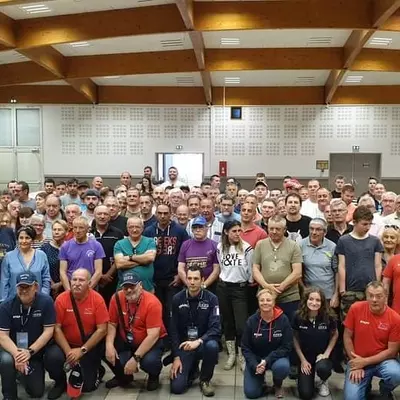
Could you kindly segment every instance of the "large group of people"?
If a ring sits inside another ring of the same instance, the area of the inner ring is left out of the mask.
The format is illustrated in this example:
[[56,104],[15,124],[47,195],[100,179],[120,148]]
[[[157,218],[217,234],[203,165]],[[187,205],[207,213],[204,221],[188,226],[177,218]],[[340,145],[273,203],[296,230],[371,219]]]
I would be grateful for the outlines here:
[[115,376],[104,384],[108,388],[129,387],[139,369],[147,373],[147,391],[158,390],[162,368],[170,365],[170,389],[172,394],[183,394],[197,379],[203,396],[212,397],[216,391],[212,381],[220,350],[228,352],[223,369],[230,370],[237,364],[243,374],[245,396],[250,399],[262,397],[271,389],[265,384],[265,371],[272,371],[272,389],[276,398],[284,398],[286,377],[296,378],[299,398],[309,400],[318,392],[321,397],[330,395],[329,379],[333,371],[344,374],[344,400],[367,399],[373,377],[379,378],[380,399],[391,399],[393,390],[400,384],[400,365],[397,359],[400,346],[400,214],[400,198],[372,176],[365,192],[356,200],[355,187],[342,176],[335,177],[333,190],[322,187],[316,178],[303,185],[293,177],[285,176],[281,188],[269,188],[265,173],[257,173],[252,191],[244,189],[236,178],[228,178],[224,184],[218,174],[192,188],[179,180],[179,171],[171,166],[166,182],[157,182],[152,175],[152,168],[146,165],[143,178],[134,186],[130,172],[122,172],[117,188],[105,187],[101,177],[95,177],[91,184],[72,178],[65,183],[46,178],[43,189],[32,198],[27,182],[12,180],[0,194],[0,373],[4,400],[17,400],[17,376],[30,397],[43,397],[46,370],[54,383],[46,398],[58,399],[66,391],[73,399],[82,393],[95,391],[103,380],[107,366]]

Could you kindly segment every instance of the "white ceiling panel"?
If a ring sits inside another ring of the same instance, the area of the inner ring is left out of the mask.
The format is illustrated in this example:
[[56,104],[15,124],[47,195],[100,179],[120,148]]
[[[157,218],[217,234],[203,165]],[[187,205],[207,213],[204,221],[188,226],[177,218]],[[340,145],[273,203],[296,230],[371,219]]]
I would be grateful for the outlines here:
[[177,73],[155,74],[131,75],[116,77],[107,77],[93,78],[93,81],[100,86],[180,86],[185,87],[202,86],[201,76],[199,72]]
[[[346,42],[352,30],[319,29],[309,30],[301,29],[297,30],[285,29],[280,30],[253,30],[231,31],[223,31],[203,32],[204,40],[206,48],[275,48],[306,47],[342,47]],[[239,39],[240,44],[225,45],[221,45],[221,39]]]
[[49,81],[41,82],[32,83],[29,85],[37,85],[54,86],[69,86],[69,84],[63,80],[57,80],[53,81]]
[[169,33],[167,34],[147,35],[131,36],[108,39],[101,39],[88,42],[78,42],[78,47],[73,47],[77,44],[63,44],[52,46],[65,56],[81,56],[103,54],[131,53],[138,52],[164,51],[173,50],[183,50],[193,48],[188,33]]
[[400,32],[382,31],[376,31],[373,35],[365,47],[368,48],[382,49],[395,50],[400,50]]
[[[347,73],[343,81],[343,86],[357,86],[361,85],[365,86],[372,85],[400,85],[400,72],[376,72],[352,71]],[[354,83],[345,82],[349,78],[350,80],[357,81]],[[362,77],[361,82],[359,77]]]
[[29,61],[29,59],[17,52],[12,50],[8,51],[1,51],[0,54],[0,64],[6,64]]
[[[37,1],[32,1],[32,3],[12,6],[0,6],[0,12],[5,14],[14,19],[24,19],[62,15],[83,13],[88,12],[103,11],[117,9],[132,8],[146,6],[150,6],[174,3],[174,0],[52,0],[43,2]],[[34,4],[46,6],[41,8],[44,12],[27,13],[21,6],[36,5]],[[49,11],[46,10],[47,7]]]
[[[211,72],[212,86],[245,86],[249,87],[268,86],[323,86],[325,84],[330,72],[329,70],[261,70],[257,71],[225,71]],[[230,84],[225,84],[225,77],[229,81],[234,83]]]

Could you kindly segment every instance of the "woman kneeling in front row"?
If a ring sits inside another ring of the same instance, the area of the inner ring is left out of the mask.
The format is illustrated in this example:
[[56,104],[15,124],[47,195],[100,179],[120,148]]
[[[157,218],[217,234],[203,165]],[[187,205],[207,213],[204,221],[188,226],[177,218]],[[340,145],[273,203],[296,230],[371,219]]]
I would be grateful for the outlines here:
[[298,388],[300,400],[312,400],[315,390],[315,372],[321,380],[319,388],[319,395],[324,397],[330,394],[329,388],[326,382],[331,375],[332,371],[332,362],[329,358],[338,338],[338,332],[335,317],[331,312],[328,304],[322,290],[316,287],[306,289],[302,298],[299,309],[296,314],[292,323],[294,334],[294,347],[301,363],[300,373],[298,379]]
[[276,292],[270,289],[263,289],[258,294],[259,310],[248,319],[242,337],[242,352],[245,358],[246,364],[244,375],[244,393],[247,398],[251,399],[255,399],[265,395],[264,376],[267,370],[271,370],[272,372],[275,395],[278,399],[284,397],[282,386],[283,380],[288,376],[290,369],[289,355],[293,346],[293,338],[292,331],[289,320],[280,308],[275,306]]

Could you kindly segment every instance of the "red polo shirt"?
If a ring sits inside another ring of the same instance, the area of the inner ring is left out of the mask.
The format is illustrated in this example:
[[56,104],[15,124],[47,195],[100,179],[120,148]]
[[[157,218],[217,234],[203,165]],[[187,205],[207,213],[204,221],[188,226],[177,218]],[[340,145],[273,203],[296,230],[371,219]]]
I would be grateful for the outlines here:
[[245,231],[243,229],[240,235],[243,240],[252,246],[253,250],[254,249],[258,241],[265,239],[268,237],[267,233],[260,227],[258,225],[254,224],[252,226]]

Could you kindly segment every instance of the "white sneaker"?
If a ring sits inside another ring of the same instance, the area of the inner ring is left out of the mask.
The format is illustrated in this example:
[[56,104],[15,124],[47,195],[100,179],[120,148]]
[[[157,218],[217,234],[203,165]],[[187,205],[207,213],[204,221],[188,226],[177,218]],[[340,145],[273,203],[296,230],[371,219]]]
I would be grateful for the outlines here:
[[321,382],[320,386],[319,387],[319,395],[322,397],[326,397],[330,395],[330,391],[328,386],[326,382]]

